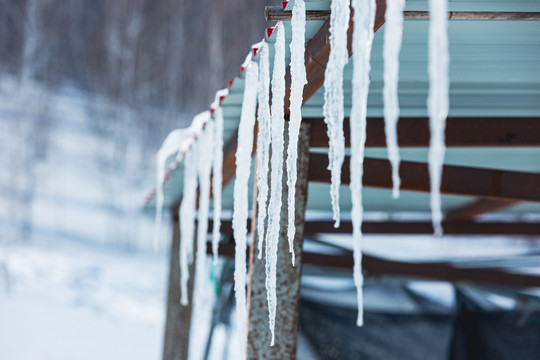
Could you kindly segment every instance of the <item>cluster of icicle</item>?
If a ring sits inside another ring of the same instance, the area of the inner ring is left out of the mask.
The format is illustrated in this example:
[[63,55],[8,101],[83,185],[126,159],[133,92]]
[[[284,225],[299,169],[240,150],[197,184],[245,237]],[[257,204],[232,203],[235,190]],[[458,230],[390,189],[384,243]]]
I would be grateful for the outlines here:
[[[351,0],[354,11],[354,24],[352,49],[354,65],[352,84],[352,105],[350,117],[351,143],[350,185],[352,201],[353,247],[354,253],[354,279],[358,295],[358,310],[357,326],[363,325],[362,297],[361,248],[363,211],[362,200],[362,181],[366,134],[367,98],[369,86],[370,57],[376,8],[375,0]],[[441,220],[440,191],[442,167],[444,156],[444,131],[448,108],[448,65],[449,61],[447,31],[447,0],[430,0],[429,70],[430,86],[428,105],[431,134],[429,157],[429,164],[431,184],[431,203],[434,231],[436,235],[442,235]],[[329,169],[331,173],[331,195],[335,226],[339,226],[339,189],[344,152],[344,142],[342,130],[343,118],[343,68],[347,60],[346,35],[349,20],[347,0],[333,0],[331,6],[330,29],[330,43],[331,51],[325,74],[325,102],[323,111],[328,128],[329,143]],[[388,156],[392,167],[393,197],[398,198],[400,185],[399,168],[400,160],[397,136],[397,124],[399,116],[398,88],[399,54],[402,40],[404,0],[388,0],[386,4],[386,20],[383,50],[384,62],[384,87],[383,91],[385,128]]]
[[[285,116],[284,112],[286,53],[285,29],[280,21],[275,28],[274,61],[271,67],[269,46],[265,41],[254,45],[254,53],[259,52],[259,63],[253,61],[251,52],[242,66],[245,81],[236,155],[236,179],[234,185],[233,233],[236,242],[235,255],[235,290],[238,321],[242,342],[246,340],[246,266],[248,199],[248,184],[251,171],[254,125],[258,118],[257,151],[257,219],[258,259],[265,253],[266,284],[271,342],[273,346],[277,299],[276,294],[276,272],[282,201],[283,162],[285,158],[284,137]],[[325,73],[323,110],[329,138],[329,169],[331,173],[331,198],[335,227],[340,223],[339,193],[342,166],[345,156],[344,117],[343,70],[348,61],[347,36],[351,4],[354,11],[352,101],[350,120],[351,141],[350,188],[352,200],[353,247],[354,265],[353,275],[358,297],[357,326],[363,325],[361,251],[363,211],[362,198],[362,182],[366,135],[368,93],[370,80],[370,59],[374,33],[376,1],[374,0],[333,0],[331,6],[330,29],[330,54]],[[228,93],[219,91],[212,107],[213,119],[208,111],[196,116],[190,128],[175,130],[166,139],[157,154],[156,221],[156,240],[159,234],[163,201],[162,181],[165,177],[165,161],[177,152],[173,166],[177,166],[180,161],[184,162],[184,197],[179,211],[181,239],[180,254],[182,304],[186,304],[187,285],[189,264],[193,261],[193,241],[183,239],[193,239],[196,213],[196,192],[200,189],[199,224],[197,236],[197,271],[204,272],[204,265],[211,173],[213,174],[214,218],[212,245],[215,262],[220,233],[222,168],[223,156],[223,116],[219,101]],[[429,72],[430,86],[428,104],[431,132],[429,163],[431,183],[431,202],[435,234],[441,234],[440,188],[442,165],[444,157],[444,130],[448,107],[448,79],[447,0],[430,0]],[[288,194],[288,237],[293,266],[295,258],[293,244],[295,233],[295,195],[297,147],[301,118],[302,95],[306,80],[304,59],[305,47],[305,0],[295,0],[292,17],[290,113],[286,159]],[[387,0],[384,51],[384,108],[385,128],[389,159],[392,166],[393,196],[398,198],[400,185],[399,170],[400,159],[397,138],[397,124],[399,116],[398,87],[399,59],[403,27],[404,0]]]
[[[228,89],[217,91],[216,100],[211,106],[211,110],[203,112],[195,116],[190,127],[172,131],[166,138],[156,156],[157,169],[156,186],[156,224],[154,246],[157,250],[161,222],[163,202],[163,185],[169,177],[170,172],[183,163],[184,167],[183,198],[179,208],[180,244],[179,254],[180,262],[180,269],[181,305],[188,305],[188,293],[189,267],[193,260],[194,241],[189,239],[196,239],[197,248],[196,261],[197,274],[196,281],[198,285],[204,280],[206,245],[206,235],[208,231],[208,224],[210,201],[210,189],[212,185],[214,204],[214,214],[213,243],[214,259],[217,259],[217,247],[220,235],[221,209],[223,141],[223,120],[222,111],[219,105],[221,99],[227,95]],[[166,162],[176,153],[175,159],[169,164],[169,173],[165,176]],[[195,234],[195,218],[199,219],[197,233]],[[197,189],[199,189],[199,206],[197,210]]]
[[[259,54],[259,63],[252,61],[250,54],[242,67],[246,73],[246,77],[242,110],[238,133],[238,142],[236,156],[236,178],[234,189],[233,231],[236,243],[235,256],[235,287],[238,321],[243,342],[245,340],[246,308],[245,279],[246,269],[245,263],[248,208],[248,183],[250,172],[255,114],[258,120],[257,149],[257,217],[258,259],[265,253],[266,285],[269,314],[269,325],[271,333],[271,346],[275,341],[274,332],[277,300],[276,289],[277,256],[278,248],[282,205],[283,177],[283,164],[285,157],[284,134],[285,117],[284,110],[286,64],[285,59],[285,29],[280,22],[275,29],[274,59],[272,77],[270,82],[270,49],[265,41],[253,46]],[[297,145],[301,120],[301,109],[303,88],[306,82],[304,58],[305,7],[303,1],[297,1],[293,13],[293,40],[291,44],[291,115],[289,127],[289,145],[287,149],[287,171],[289,218],[289,246],[294,265],[293,239],[295,235],[294,218],[294,200],[295,196]],[[270,92],[273,96],[270,102]]]

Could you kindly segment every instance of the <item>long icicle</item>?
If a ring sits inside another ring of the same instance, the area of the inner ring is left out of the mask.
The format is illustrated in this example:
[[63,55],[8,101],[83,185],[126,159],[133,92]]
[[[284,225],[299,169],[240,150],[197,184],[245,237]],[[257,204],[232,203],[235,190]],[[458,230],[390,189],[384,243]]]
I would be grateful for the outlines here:
[[275,337],[274,333],[277,301],[276,290],[277,249],[279,241],[280,220],[281,216],[282,200],[283,158],[284,148],[284,106],[285,84],[285,38],[284,29],[282,23],[278,22],[276,30],[276,41],[274,47],[275,51],[272,80],[271,128],[271,175],[269,214],[268,228],[266,238],[266,283],[269,318],[269,326],[271,333],[271,346],[274,345]]
[[303,97],[303,88],[307,82],[304,58],[305,50],[305,40],[306,12],[304,0],[295,0],[292,12],[292,40],[290,44],[291,60],[290,59],[291,79],[290,106],[290,114],[288,132],[287,171],[288,197],[288,226],[287,234],[292,264],[295,265],[294,240],[296,227],[295,224],[295,188],[297,177],[297,151],[299,132],[302,119],[301,109]]
[[236,179],[234,185],[234,190],[233,219],[232,223],[235,242],[235,258],[234,285],[236,297],[236,306],[237,320],[239,325],[242,349],[246,338],[246,291],[245,287],[246,279],[246,251],[247,245],[246,241],[247,229],[248,205],[248,185],[251,169],[251,156],[253,148],[253,140],[257,98],[258,76],[258,67],[257,63],[250,61],[246,61],[247,66],[244,92],[241,115],[238,133],[238,141],[236,155]]
[[197,170],[199,181],[199,193],[200,191],[197,231],[196,268],[196,284],[197,296],[201,296],[206,274],[206,245],[208,233],[208,219],[210,200],[210,181],[213,156],[214,138],[214,123],[210,119],[210,115],[208,112],[208,121],[198,140]]
[[431,131],[429,154],[429,169],[431,184],[431,207],[434,232],[435,236],[442,236],[443,230],[441,224],[442,218],[440,189],[442,178],[442,172],[445,153],[445,144],[444,133],[449,107],[449,99],[448,94],[449,84],[448,71],[449,63],[447,21],[448,15],[447,0],[430,0],[429,49],[429,77],[430,81],[428,101],[428,112],[430,120],[430,133]]
[[193,252],[194,234],[194,227],[196,207],[197,178],[196,163],[197,144],[196,142],[186,154],[184,160],[184,173],[183,196],[179,211],[180,241],[180,251],[179,249],[181,300],[181,304],[185,306],[188,305],[188,286],[190,257]]
[[269,95],[270,78],[269,71],[269,50],[266,42],[262,42],[259,52],[260,56],[259,65],[258,113],[257,114],[258,119],[257,156],[257,212],[258,259],[262,258],[265,230],[265,223],[267,215],[268,196],[269,188],[268,184],[269,158],[269,152],[271,136],[270,108]]
[[362,232],[361,227],[363,219],[362,186],[363,169],[366,134],[367,101],[370,79],[370,60],[374,31],[374,23],[376,8],[375,0],[351,0],[354,11],[353,50],[353,58],[354,64],[352,84],[352,105],[350,117],[351,145],[350,185],[352,205],[353,247],[354,268],[353,273],[354,282],[357,289],[358,314],[357,319],[357,326],[363,326],[363,293],[362,289],[363,283],[362,268],[361,264],[362,260]]
[[216,95],[216,105],[214,115],[215,126],[214,129],[214,143],[215,141],[214,155],[212,173],[212,189],[214,210],[213,223],[212,244],[213,260],[214,264],[217,264],[218,258],[218,246],[220,237],[222,202],[222,178],[223,156],[223,114],[221,106],[219,106],[220,91]]
[[345,155],[345,140],[343,130],[343,120],[344,116],[343,101],[343,70],[348,60],[347,39],[347,32],[350,12],[348,0],[333,0],[331,4],[330,27],[330,54],[328,63],[325,71],[324,88],[324,104],[323,108],[324,120],[328,127],[329,147],[329,169],[331,172],[331,187],[330,191],[333,213],[333,218],[335,222],[334,227],[339,227],[340,221],[340,217],[339,194],[341,182],[341,170]]
[[389,160],[392,166],[393,194],[393,198],[398,198],[400,185],[401,182],[399,172],[400,158],[397,131],[397,126],[399,118],[398,84],[399,68],[399,55],[402,41],[403,23],[403,12],[405,4],[405,0],[387,0],[386,5],[383,52],[384,62],[384,87],[383,91],[384,101],[384,113],[386,140]]

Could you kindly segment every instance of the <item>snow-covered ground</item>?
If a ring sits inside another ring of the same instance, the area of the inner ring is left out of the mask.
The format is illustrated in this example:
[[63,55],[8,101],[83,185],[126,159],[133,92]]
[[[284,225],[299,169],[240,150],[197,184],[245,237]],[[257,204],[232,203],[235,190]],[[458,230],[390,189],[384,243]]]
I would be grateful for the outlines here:
[[74,359],[157,359],[161,356],[168,259],[162,254],[129,252],[100,245],[84,244],[72,241],[40,241],[27,244],[0,245],[0,263],[5,265],[0,273],[0,359],[26,360],[51,359],[57,360]]
[[[66,85],[54,91],[32,81],[25,83],[7,75],[0,74],[0,226],[0,360],[49,359],[157,359],[161,357],[164,322],[166,286],[169,258],[165,255],[170,232],[162,231],[160,252],[152,253],[153,217],[140,212],[145,196],[153,185],[153,168],[154,149],[143,126],[136,126],[146,114],[136,114],[118,105]],[[167,222],[163,223],[164,230],[168,230]]]

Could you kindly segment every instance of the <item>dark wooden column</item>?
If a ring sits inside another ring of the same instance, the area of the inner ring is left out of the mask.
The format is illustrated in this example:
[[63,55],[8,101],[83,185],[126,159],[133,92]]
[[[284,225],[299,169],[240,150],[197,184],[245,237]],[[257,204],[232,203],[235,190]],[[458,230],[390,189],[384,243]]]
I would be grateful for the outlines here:
[[[307,197],[309,156],[310,124],[303,123],[300,130],[298,149],[296,196],[295,217],[296,233],[294,241],[294,249],[296,256],[296,267],[291,266],[291,256],[288,249],[287,230],[287,196],[288,192],[286,166],[284,162],[283,190],[277,265],[277,305],[275,327],[275,345],[270,347],[271,337],[268,322],[267,293],[265,283],[266,279],[264,254],[261,260],[257,259],[255,249],[258,240],[254,238],[257,231],[252,231],[253,239],[250,251],[249,264],[247,359],[295,359],[297,350],[301,267],[305,212]],[[253,219],[256,219],[255,212],[255,205]]]
[[[190,276],[188,282],[188,296],[189,304],[185,306],[180,305],[180,280],[179,259],[180,237],[178,216],[174,213],[173,218],[173,235],[171,247],[169,283],[168,291],[166,321],[164,339],[163,360],[187,360],[189,343],[192,308],[195,261],[190,265]],[[196,253],[196,244],[194,244],[194,253]]]

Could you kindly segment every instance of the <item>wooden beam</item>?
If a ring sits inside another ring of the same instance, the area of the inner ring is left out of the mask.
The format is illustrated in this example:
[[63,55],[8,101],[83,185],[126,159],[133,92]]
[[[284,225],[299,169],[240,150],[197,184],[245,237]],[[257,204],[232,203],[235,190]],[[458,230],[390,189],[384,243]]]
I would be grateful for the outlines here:
[[[540,234],[540,222],[484,222],[462,221],[445,221],[442,223],[445,235],[535,235]],[[396,235],[409,234],[422,234],[433,235],[432,223],[429,221],[364,221],[362,225],[362,230],[364,234],[392,234]],[[334,221],[327,220],[325,221],[312,221],[306,222],[305,235],[330,234],[352,234],[352,223],[348,220],[342,220],[339,228],[333,228]],[[536,238],[529,238],[533,240]]]
[[[540,234],[540,222],[495,222],[491,221],[487,222],[461,221],[443,221],[444,234],[449,235],[536,235]],[[364,221],[362,225],[362,230],[364,234],[392,234],[396,235],[405,234],[425,234],[429,235],[433,234],[432,221]],[[336,229],[333,226],[334,222],[330,220],[309,220],[305,221],[305,225],[304,234],[312,236],[319,234],[352,234],[352,225],[351,221],[342,219],[340,227]],[[222,220],[221,233],[227,235],[232,235],[232,225],[231,220]],[[536,238],[529,237],[525,239],[535,240]],[[209,225],[209,229],[213,228]]]
[[[508,200],[540,202],[540,174],[466,167],[445,165],[443,169],[443,176],[441,188],[441,194],[459,195],[498,200]],[[427,163],[422,163],[402,161],[400,167],[401,189],[407,191],[430,192],[430,184]],[[392,189],[391,168],[389,161],[385,160],[366,158],[364,162],[364,171],[363,182],[364,186],[369,187],[388,189]],[[328,169],[328,156],[324,154],[310,154],[309,180],[315,182],[330,183],[330,173]],[[350,157],[346,156],[342,170],[342,185],[350,183]]]
[[469,221],[482,214],[490,213],[510,207],[515,205],[519,203],[518,201],[500,200],[489,200],[481,199],[470,204],[450,211],[445,214],[445,221]]
[[[372,276],[391,276],[453,282],[467,282],[520,288],[533,287],[540,287],[540,276],[531,274],[514,273],[494,268],[481,268],[461,267],[448,263],[421,262],[421,263],[387,260],[364,253],[362,265],[365,273]],[[339,255],[308,252],[303,252],[302,261],[304,265],[312,265],[336,269],[351,270],[353,266],[352,253],[337,254]],[[229,257],[234,257],[234,242],[220,245],[219,255]],[[208,250],[211,254],[211,244],[208,242]]]
[[[540,117],[491,117],[487,118],[455,117],[449,117],[446,124],[445,137],[446,147],[536,147],[540,146],[540,122]],[[417,118],[401,118],[398,123],[398,138],[400,147],[429,147],[430,132],[429,127],[429,119],[424,117]],[[367,130],[366,147],[386,147],[386,139],[384,127],[384,118],[367,118]],[[327,127],[323,118],[306,118],[303,120],[311,123],[312,129],[311,147],[328,147]],[[350,131],[349,118],[344,119],[344,130],[346,141],[346,146],[350,148]]]
[[[299,316],[300,284],[302,261],[302,251],[305,208],[306,208],[308,180],[307,182],[309,155],[309,124],[303,123],[301,127],[298,145],[297,176],[295,206],[295,218],[296,232],[294,240],[294,249],[296,256],[296,266],[292,267],[287,236],[287,197],[288,191],[286,169],[283,175],[282,204],[278,250],[276,282],[277,286],[277,310],[275,322],[275,346],[270,346],[271,336],[268,326],[268,315],[265,261],[256,259],[255,249],[258,241],[255,230],[256,226],[254,221],[252,227],[252,240],[249,260],[248,311],[248,326],[247,359],[296,359]],[[256,210],[254,205],[254,219]]]
[[[305,51],[305,60],[307,84],[305,86],[303,92],[303,104],[323,85],[326,66],[329,60],[330,50],[329,32],[330,24],[329,19],[319,30],[315,36],[307,43]],[[384,16],[386,8],[386,4],[385,0],[376,0],[376,13],[374,25],[374,31],[376,31],[383,25],[385,20]],[[287,67],[286,80],[285,106],[285,114],[289,114],[290,100],[290,88],[291,82],[290,67]],[[351,10],[351,15],[349,23],[349,28],[347,34],[349,56],[352,56],[352,36],[354,23],[353,20],[353,13]]]
[[[190,266],[190,277],[188,281],[188,296],[189,304],[183,307],[180,303],[181,290],[180,285],[179,251],[180,245],[180,233],[179,229],[178,216],[173,215],[177,213],[172,210],[173,218],[173,235],[171,247],[168,291],[165,332],[164,337],[163,360],[187,360],[190,334],[190,328],[192,311],[193,289],[194,282],[195,260]],[[194,239],[194,251],[196,251],[196,242]]]
[[[501,286],[506,286],[518,288],[540,287],[540,276],[531,274],[524,274],[508,272],[493,268],[469,268],[460,267],[447,263],[435,263],[423,262],[419,263],[388,260],[373,256],[364,253],[362,263],[363,271],[369,275],[376,276],[391,276],[408,277],[430,280],[454,282],[468,282]],[[304,253],[304,262],[306,263],[329,267],[344,269],[352,269],[353,265],[353,259],[351,254],[335,255],[331,255],[316,253]]]
[[[531,21],[536,20],[540,20],[540,13],[536,12],[497,12],[475,11],[450,11],[448,14],[448,20],[527,20]],[[291,21],[292,17],[292,11],[286,11],[280,6],[267,6],[265,9],[265,17],[266,21]],[[306,10],[306,20],[310,21],[317,20],[326,20],[330,18],[330,10]],[[403,11],[404,19],[409,20],[429,20],[429,11]]]

